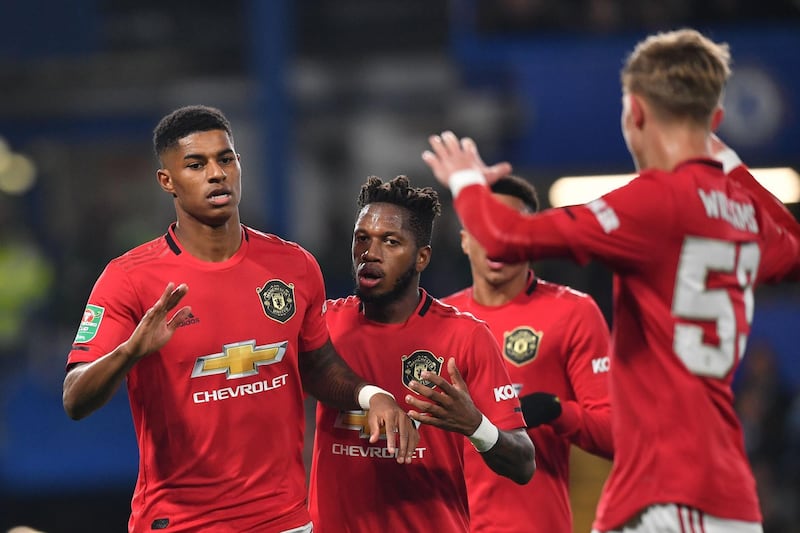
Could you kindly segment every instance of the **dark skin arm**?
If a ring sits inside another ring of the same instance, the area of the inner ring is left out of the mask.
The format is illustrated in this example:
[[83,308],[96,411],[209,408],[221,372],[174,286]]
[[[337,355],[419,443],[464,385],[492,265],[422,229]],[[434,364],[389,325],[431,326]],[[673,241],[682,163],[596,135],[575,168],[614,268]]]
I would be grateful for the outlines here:
[[92,362],[73,365],[69,370],[64,380],[62,401],[64,409],[70,418],[77,420],[84,418],[107,403],[116,391],[127,374],[139,360],[163,347],[169,340],[180,323],[187,318],[191,310],[188,306],[182,308],[167,321],[167,313],[174,309],[188,291],[187,285],[182,284],[177,287],[169,282],[160,298],[144,315],[129,339],[107,354]]
[[[440,376],[430,372],[423,372],[421,377],[435,384],[438,389],[432,389],[415,381],[410,382],[410,388],[430,401],[426,401],[407,394],[406,402],[415,407],[417,411],[409,411],[409,416],[419,422],[462,434],[468,436],[474,433],[480,424],[483,416],[472,401],[465,383],[454,361],[451,357],[448,361],[448,368],[452,384]],[[499,430],[499,438],[493,447],[481,454],[486,464],[496,473],[510,479],[519,484],[526,484],[532,477],[535,470],[534,447],[524,428],[518,428],[508,431]]]
[[[338,409],[347,410],[360,409],[358,394],[367,383],[352,370],[336,351],[329,339],[323,346],[315,350],[301,353],[299,357],[299,369],[302,382],[305,390],[320,401]],[[380,439],[381,430],[385,428],[387,448],[390,453],[397,451],[397,463],[410,463],[419,440],[419,434],[412,421],[390,395],[377,393],[371,397],[368,412],[368,421],[371,433],[369,441],[374,444]],[[395,437],[398,443],[396,448]]]

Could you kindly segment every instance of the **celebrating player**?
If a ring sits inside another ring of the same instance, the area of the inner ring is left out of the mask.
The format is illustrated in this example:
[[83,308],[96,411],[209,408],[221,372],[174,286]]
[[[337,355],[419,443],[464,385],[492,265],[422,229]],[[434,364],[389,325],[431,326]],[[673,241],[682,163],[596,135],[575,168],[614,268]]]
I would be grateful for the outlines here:
[[[218,109],[189,105],[164,117],[154,131],[155,151],[162,164],[156,175],[161,188],[173,197],[177,218],[165,235],[132,250],[109,263],[93,288],[68,359],[63,392],[64,408],[72,418],[81,419],[106,403],[125,378],[140,452],[139,474],[132,501],[129,531],[134,532],[165,529],[171,532],[208,531],[311,532],[302,455],[304,426],[303,389],[340,409],[370,409],[365,430],[377,447],[381,430],[388,429],[385,452],[399,463],[409,463],[419,438],[415,427],[390,395],[360,379],[339,357],[331,344],[323,313],[325,296],[322,276],[316,260],[299,246],[240,224],[241,168],[230,124]],[[181,302],[185,305],[169,316]]]
[[512,262],[545,257],[568,257],[582,263],[598,258],[614,270],[614,306],[610,390],[614,463],[599,504],[594,529],[603,532],[703,531],[707,533],[763,531],[754,479],[744,451],[742,431],[734,411],[731,384],[733,374],[743,354],[753,314],[755,284],[800,278],[800,244],[795,221],[773,215],[775,207],[723,171],[711,133],[722,120],[721,95],[730,72],[728,48],[690,29],[652,35],[636,45],[622,69],[622,133],[640,176],[629,184],[587,204],[523,215],[495,200],[486,184],[510,171],[510,164],[483,165],[473,142],[448,132],[430,138],[431,149],[422,155],[441,184],[449,186],[464,227],[486,248],[489,258]]
[[[461,247],[469,259],[473,285],[442,300],[486,321],[500,346],[510,377],[519,396],[529,435],[537,450],[537,472],[531,482],[522,487],[492,473],[469,445],[465,450],[465,471],[473,532],[572,533],[573,529],[569,495],[569,457],[571,444],[609,459],[613,453],[607,385],[609,334],[605,320],[593,299],[587,295],[537,277],[527,261],[512,263],[489,260],[484,249],[466,230],[461,230]],[[491,184],[492,195],[502,203],[523,213],[538,211],[538,200],[534,186],[519,177],[508,175]]]
[[420,440],[413,463],[402,468],[387,457],[382,447],[368,443],[363,411],[335,409],[325,405],[318,406],[310,486],[310,509],[317,533],[396,531],[468,532],[469,514],[463,467],[464,436],[468,436],[482,459],[493,471],[520,484],[528,482],[534,471],[534,448],[524,429],[520,408],[495,341],[486,324],[441,303],[419,286],[420,275],[430,262],[433,220],[440,213],[440,203],[433,188],[412,188],[407,178],[401,175],[386,183],[373,176],[361,187],[352,243],[352,259],[356,284],[355,295],[327,303],[327,320],[334,345],[353,369],[395,395],[409,410],[409,415],[426,426],[420,428]]

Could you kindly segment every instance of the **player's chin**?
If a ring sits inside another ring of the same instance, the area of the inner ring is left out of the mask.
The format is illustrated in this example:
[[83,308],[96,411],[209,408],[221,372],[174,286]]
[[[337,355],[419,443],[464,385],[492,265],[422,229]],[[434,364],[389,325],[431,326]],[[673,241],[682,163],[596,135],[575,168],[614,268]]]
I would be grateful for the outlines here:
[[223,226],[229,221],[236,211],[235,206],[230,205],[226,206],[218,206],[206,211],[202,216],[198,217],[205,224],[209,226],[216,227]]
[[367,303],[381,303],[384,299],[387,293],[379,288],[378,286],[366,285],[360,283],[356,285],[355,293],[361,300]]

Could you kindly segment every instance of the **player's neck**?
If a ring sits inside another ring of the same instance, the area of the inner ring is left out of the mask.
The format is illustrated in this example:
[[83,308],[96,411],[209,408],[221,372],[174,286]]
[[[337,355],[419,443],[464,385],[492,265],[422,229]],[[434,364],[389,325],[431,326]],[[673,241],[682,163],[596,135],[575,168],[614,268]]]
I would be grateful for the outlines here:
[[211,226],[192,220],[180,219],[175,226],[175,234],[183,249],[194,257],[203,261],[214,262],[223,262],[235,255],[241,246],[242,236],[242,230],[238,217],[233,217],[220,226]]
[[653,168],[669,172],[673,170],[681,163],[689,159],[706,158],[711,157],[708,148],[708,132],[702,128],[676,125],[672,127],[660,127],[652,136],[652,141],[647,152],[644,168]]
[[527,287],[528,281],[528,270],[512,278],[506,282],[501,284],[495,285],[490,284],[485,278],[473,278],[472,297],[478,304],[489,307],[494,307],[504,305],[516,298]]

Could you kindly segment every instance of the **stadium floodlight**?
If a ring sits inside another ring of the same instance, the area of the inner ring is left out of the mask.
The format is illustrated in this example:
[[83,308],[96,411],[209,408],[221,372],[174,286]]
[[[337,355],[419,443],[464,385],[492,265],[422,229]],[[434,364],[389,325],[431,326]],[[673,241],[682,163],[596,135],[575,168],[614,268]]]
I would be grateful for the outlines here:
[[[625,185],[634,178],[637,174],[615,174],[614,175],[563,176],[556,180],[550,188],[548,196],[551,206],[556,207],[581,204],[591,201],[610,191]],[[786,204],[800,202],[800,174],[792,168],[786,167],[777,168],[751,168],[750,170],[756,180],[781,201]]]

